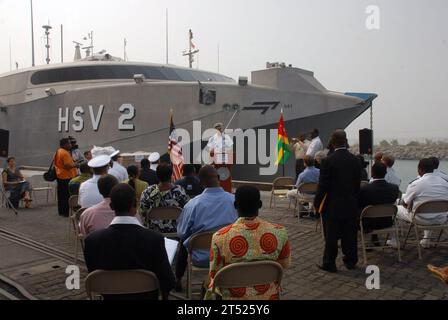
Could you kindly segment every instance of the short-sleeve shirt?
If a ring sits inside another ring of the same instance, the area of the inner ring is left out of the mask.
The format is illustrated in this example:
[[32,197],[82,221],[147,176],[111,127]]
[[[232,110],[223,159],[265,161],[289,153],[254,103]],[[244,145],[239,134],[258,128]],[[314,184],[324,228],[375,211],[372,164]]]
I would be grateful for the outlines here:
[[74,162],[72,157],[70,153],[66,150],[62,148],[60,148],[56,153],[54,159],[54,165],[56,169],[56,174],[58,179],[63,180],[68,180],[73,178],[77,176],[77,172],[78,173],[76,168],[67,169],[66,166],[74,166]]

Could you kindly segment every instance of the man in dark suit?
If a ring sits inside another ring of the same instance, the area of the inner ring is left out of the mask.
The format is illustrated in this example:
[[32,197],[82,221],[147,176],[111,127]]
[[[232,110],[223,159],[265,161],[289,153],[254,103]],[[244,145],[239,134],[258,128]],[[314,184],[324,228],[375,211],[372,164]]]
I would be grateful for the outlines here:
[[[395,204],[399,194],[399,189],[397,185],[386,182],[385,178],[387,171],[387,167],[380,162],[373,164],[372,171],[372,182],[369,184],[362,187],[359,196],[359,207],[361,212],[365,208],[371,205],[390,204]],[[366,232],[369,232],[373,230],[377,230],[391,227],[393,223],[392,219],[388,218],[369,218],[363,220],[363,227]],[[376,237],[371,239],[375,242],[378,240]]]
[[322,161],[318,191],[315,198],[315,208],[320,208],[322,203],[323,224],[325,239],[325,247],[323,263],[319,268],[328,272],[337,272],[335,261],[338,253],[338,240],[341,240],[342,251],[344,255],[343,259],[345,266],[349,269],[354,269],[358,261],[357,246],[357,220],[359,212],[358,205],[358,196],[360,188],[361,176],[361,166],[359,160],[347,150],[347,139],[345,131],[341,130],[337,130],[332,134],[330,142],[335,149],[334,153]]
[[[163,299],[167,299],[170,290],[174,287],[175,279],[166,253],[164,237],[152,231],[143,228],[138,220],[135,216],[137,211],[136,204],[135,191],[127,184],[120,184],[113,188],[110,195],[111,201],[111,208],[115,211],[116,217],[108,228],[93,233],[86,238],[85,243],[85,260],[89,273],[98,270],[130,270],[141,269],[153,272],[158,278]],[[131,299],[135,300],[150,299],[158,299],[157,293],[153,293],[123,296],[108,296],[104,299]]]

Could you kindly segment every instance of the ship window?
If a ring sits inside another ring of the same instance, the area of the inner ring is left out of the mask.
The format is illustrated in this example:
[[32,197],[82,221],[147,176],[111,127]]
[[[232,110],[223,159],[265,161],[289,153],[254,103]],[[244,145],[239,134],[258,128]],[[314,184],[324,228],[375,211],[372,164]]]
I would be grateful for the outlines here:
[[196,81],[195,77],[193,77],[192,72],[190,70],[180,69],[175,69],[176,73],[179,75],[183,82],[184,81]]
[[127,79],[131,80],[135,74],[143,74],[146,79],[180,81],[210,81],[233,82],[233,79],[212,73],[193,70],[151,66],[125,65],[106,65],[102,66],[89,66],[71,67],[36,71],[31,77],[31,84],[37,85],[61,82],[106,79]]

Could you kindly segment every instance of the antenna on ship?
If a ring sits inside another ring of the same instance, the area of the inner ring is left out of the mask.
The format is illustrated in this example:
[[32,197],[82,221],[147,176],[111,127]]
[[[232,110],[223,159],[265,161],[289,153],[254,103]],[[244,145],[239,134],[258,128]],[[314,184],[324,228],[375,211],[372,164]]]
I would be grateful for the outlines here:
[[168,31],[169,33],[168,15],[168,9],[166,9],[166,63],[168,66],[169,62],[169,36]]
[[46,52],[46,63],[49,64],[50,62],[50,40],[49,36],[50,34],[50,30],[53,28],[48,24],[41,27],[45,30],[46,46],[45,44]]
[[60,27],[61,37],[61,63],[65,62],[64,61],[64,54],[63,47],[64,43],[63,32],[63,26],[62,23]]
[[32,65],[34,68],[35,64],[35,54],[34,37],[34,30],[33,13],[33,2],[34,1],[30,0],[31,18],[31,33],[32,57]]
[[187,52],[184,51],[183,56],[188,56],[189,60],[189,68],[193,68],[194,59],[194,55],[198,53],[199,53],[199,51],[194,44],[192,40],[193,40],[193,33],[191,29],[189,31],[189,51]]
[[128,39],[124,38],[124,54],[123,58],[125,62],[128,61],[127,50],[126,51],[127,47],[127,40]]
[[74,41],[72,42],[75,43],[75,52],[74,61],[76,61],[81,60],[82,56],[81,58],[81,43]]
[[11,41],[11,36],[9,39],[9,54],[10,62],[9,60],[10,64],[10,71],[12,71],[12,56]]

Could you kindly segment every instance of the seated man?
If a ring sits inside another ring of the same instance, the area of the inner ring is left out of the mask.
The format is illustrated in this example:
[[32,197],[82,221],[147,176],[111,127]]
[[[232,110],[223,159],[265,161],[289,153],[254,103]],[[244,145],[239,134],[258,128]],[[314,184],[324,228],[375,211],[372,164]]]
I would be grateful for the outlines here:
[[393,156],[389,155],[384,155],[382,159],[382,163],[387,166],[387,173],[385,179],[388,183],[396,184],[399,188],[401,184],[401,180],[398,176],[393,167],[395,163],[395,159]]
[[104,200],[98,204],[84,211],[80,218],[80,227],[81,233],[85,236],[87,236],[93,232],[107,228],[115,217],[115,212],[111,209],[110,204],[110,195],[112,188],[119,184],[118,180],[114,176],[110,175],[102,176],[98,181],[98,188],[101,195],[103,196]]
[[[202,194],[191,200],[185,206],[177,222],[177,232],[180,239],[183,244],[180,248],[176,268],[176,275],[177,281],[176,286],[176,290],[181,291],[181,280],[184,274],[187,264],[187,260],[188,254],[187,250],[191,237],[199,233],[210,231],[215,231],[236,221],[237,217],[237,213],[234,206],[234,195],[226,192],[220,186],[219,177],[215,168],[211,166],[205,166],[200,170],[199,177],[202,185],[206,188]],[[200,267],[209,267],[209,250],[205,251],[193,251],[193,265]]]
[[[320,170],[314,167],[315,163],[315,160],[311,157],[307,155],[304,158],[305,169],[298,177],[296,184],[296,189],[291,189],[293,190],[288,191],[287,195],[288,199],[293,200],[297,197],[297,189],[300,185],[306,183],[319,183]],[[304,196],[310,196],[310,200],[312,203],[314,194],[304,194]]]
[[[448,182],[435,174],[434,173],[434,163],[429,159],[425,158],[420,161],[418,167],[418,172],[421,177],[410,184],[407,189],[406,193],[403,197],[403,205],[398,206],[398,219],[410,222],[412,221],[413,211],[421,204],[428,201],[439,200],[448,200]],[[423,225],[444,224],[447,220],[448,213],[435,213],[416,217],[417,223]],[[421,242],[422,246],[427,248],[431,246],[430,240],[431,236],[431,232],[425,229],[424,238]],[[390,241],[390,245],[396,245],[396,240],[392,237]]]
[[139,179],[147,183],[148,183],[149,186],[156,185],[159,183],[156,172],[150,168],[151,162],[146,158],[141,160],[141,169]]
[[103,201],[103,198],[99,191],[97,183],[100,178],[108,174],[109,166],[111,160],[110,156],[106,155],[100,155],[95,157],[88,163],[89,167],[93,169],[94,174],[92,178],[82,183],[79,189],[79,199],[78,204],[83,208],[89,208]]
[[[118,184],[112,190],[110,196],[111,202],[110,206],[115,212],[116,216],[108,228],[93,233],[88,236],[85,241],[85,249],[84,253],[86,265],[89,273],[98,270],[130,270],[143,269],[153,272],[157,277],[159,281],[162,298],[167,299],[169,292],[174,286],[174,276],[171,269],[165,248],[164,237],[143,227],[135,216],[137,212],[137,204],[135,196],[135,191],[128,184]],[[123,296],[106,296],[105,299],[130,299],[135,300],[158,299],[157,293],[152,293]]]
[[191,199],[201,194],[204,190],[204,189],[201,185],[199,180],[195,174],[195,169],[194,165],[190,164],[185,164],[184,167],[183,171],[184,173],[184,177],[176,182],[175,184],[181,186],[185,191],[190,198]]
[[448,175],[439,169],[440,163],[439,159],[436,157],[432,157],[429,159],[433,162],[434,168],[434,174],[438,175],[439,176],[448,182]]
[[[286,229],[282,226],[268,222],[258,218],[258,212],[262,205],[259,190],[251,186],[243,186],[236,191],[235,198],[235,207],[238,212],[239,218],[235,223],[224,228],[215,233],[213,237],[211,249],[210,278],[210,289],[212,289],[214,277],[218,271],[224,267],[233,263],[260,261],[275,261],[281,264],[285,268],[289,268],[291,257],[291,250]],[[252,287],[246,287],[227,290],[222,290],[220,293],[223,298],[235,300],[266,300],[279,299],[280,287],[277,283],[268,283]],[[206,297],[210,298],[210,290]]]
[[[361,211],[365,208],[371,205],[390,204],[395,204],[399,194],[399,189],[396,185],[386,182],[385,177],[387,172],[387,168],[382,162],[376,162],[372,167],[372,180],[370,184],[361,187],[359,195],[359,207]],[[366,233],[368,233],[372,231],[391,227],[393,223],[392,219],[388,218],[368,218],[363,220],[363,227]],[[375,235],[371,237],[373,242],[377,242],[379,238]]]
[[70,196],[76,195],[80,195],[79,194],[80,185],[91,178],[92,176],[92,171],[90,167],[89,167],[87,163],[82,163],[79,169],[81,174],[78,176],[70,180],[69,185],[69,190]]

